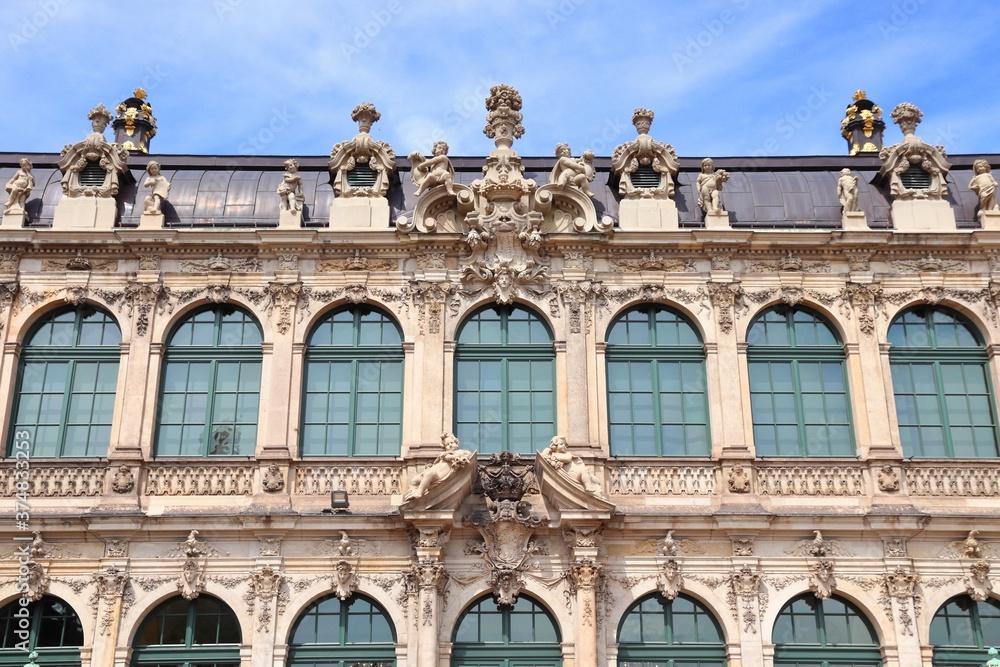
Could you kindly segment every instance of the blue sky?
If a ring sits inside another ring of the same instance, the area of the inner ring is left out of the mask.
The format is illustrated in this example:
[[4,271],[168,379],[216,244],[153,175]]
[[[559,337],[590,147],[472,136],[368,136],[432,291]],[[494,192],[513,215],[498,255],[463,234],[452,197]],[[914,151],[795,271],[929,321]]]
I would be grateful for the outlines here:
[[397,154],[429,153],[433,140],[446,139],[453,155],[483,155],[493,144],[482,133],[489,85],[507,82],[522,92],[525,134],[514,146],[523,155],[551,155],[556,142],[569,141],[575,155],[590,147],[601,156],[635,135],[629,119],[636,105],[656,111],[651,134],[686,156],[846,154],[838,126],[854,90],[861,87],[886,111],[886,143],[895,143],[901,135],[887,116],[895,104],[910,100],[925,112],[917,134],[951,153],[1000,153],[1000,60],[992,53],[1000,19],[1000,3],[933,0],[897,0],[884,2],[725,0],[710,2],[559,0],[515,2],[368,0],[354,1],[175,0],[157,3],[92,0],[6,0],[0,23],[1,81],[7,100],[0,115],[0,145],[3,151],[56,152],[89,132],[88,111],[100,101],[111,109],[141,84],[161,127],[152,144],[155,153],[321,155],[356,131],[349,112],[358,102],[373,101],[383,116],[372,134],[392,144]]

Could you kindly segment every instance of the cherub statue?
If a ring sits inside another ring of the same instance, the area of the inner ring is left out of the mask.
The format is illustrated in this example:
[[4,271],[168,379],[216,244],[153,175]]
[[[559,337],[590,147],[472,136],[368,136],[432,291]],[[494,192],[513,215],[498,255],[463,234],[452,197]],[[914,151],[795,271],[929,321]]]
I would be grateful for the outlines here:
[[698,176],[696,184],[698,191],[698,204],[706,214],[713,213],[725,213],[721,203],[720,192],[724,183],[730,179],[727,170],[715,170],[713,160],[707,157],[702,161],[701,172]]
[[5,213],[18,214],[23,214],[26,202],[35,184],[35,180],[32,174],[32,162],[27,158],[22,158],[19,162],[19,168],[8,182],[5,189],[10,196],[5,206]]
[[302,187],[302,178],[298,171],[298,162],[294,159],[289,159],[283,163],[286,170],[282,177],[282,180],[277,189],[277,193],[279,196],[279,209],[282,211],[288,211],[295,214],[301,211],[303,206],[304,198]]
[[150,188],[150,194],[145,197],[143,210],[144,214],[162,214],[162,202],[168,197],[171,185],[167,179],[161,175],[161,169],[159,163],[155,161],[150,161],[146,166],[147,177],[144,183],[144,187]]
[[580,457],[574,457],[568,450],[568,446],[565,437],[557,435],[551,439],[549,446],[541,452],[541,456],[553,467],[561,471],[575,483],[581,486],[588,492],[603,498],[605,494],[600,480],[592,473]]
[[455,172],[452,164],[447,156],[449,148],[447,143],[443,141],[436,141],[432,149],[432,157],[424,158],[419,152],[415,151],[409,155],[409,159],[412,164],[411,179],[417,187],[415,194],[417,196],[437,185],[444,185],[448,194],[455,196],[454,185]]
[[858,182],[858,177],[852,177],[850,168],[845,168],[841,170],[841,176],[838,180],[837,185],[837,195],[842,205],[844,213],[859,211],[857,184]]
[[587,149],[579,159],[572,158],[570,148],[567,143],[558,143],[555,148],[555,153],[557,160],[550,175],[550,183],[562,186],[574,186],[580,188],[589,198],[596,195],[589,189],[589,182],[593,181],[596,175],[596,171],[593,164],[594,152]]
[[974,171],[975,175],[970,182],[969,189],[977,194],[979,198],[980,207],[980,211],[990,211],[1000,209],[996,196],[997,187],[998,183],[992,174],[990,164],[984,159],[977,159],[974,163]]
[[436,485],[448,478],[457,470],[465,466],[471,461],[472,453],[466,450],[459,449],[459,440],[451,432],[444,432],[441,437],[443,451],[430,466],[415,475],[410,482],[410,489],[403,497],[404,501],[421,498],[431,487]]

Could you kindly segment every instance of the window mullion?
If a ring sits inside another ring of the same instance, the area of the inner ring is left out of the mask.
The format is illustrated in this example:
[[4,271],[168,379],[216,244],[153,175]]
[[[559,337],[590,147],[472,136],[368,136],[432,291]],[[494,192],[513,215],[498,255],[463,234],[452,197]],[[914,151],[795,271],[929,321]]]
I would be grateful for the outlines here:
[[359,361],[353,358],[350,363],[350,387],[348,411],[348,452],[352,457],[355,453],[355,436],[358,417],[356,412],[357,408],[357,403],[359,367]]
[[508,383],[508,361],[505,357],[501,362],[501,414],[500,418],[501,424],[501,451],[511,449],[509,441],[509,424],[510,414],[509,397],[510,395]]
[[827,646],[827,637],[825,629],[825,618],[822,601],[819,600],[815,616],[817,627],[817,634],[819,645],[823,647]]
[[67,361],[68,369],[62,409],[60,415],[60,422],[58,432],[58,445],[57,456],[62,457],[64,454],[69,408],[72,397],[72,390],[76,368],[76,361]]
[[937,400],[941,417],[942,434],[947,456],[949,458],[955,457],[952,439],[950,429],[950,423],[944,391],[943,379],[939,361],[933,361],[932,364]]
[[807,440],[805,429],[803,400],[799,375],[798,360],[793,358],[790,363],[791,365],[791,377],[793,388],[793,399],[796,415],[796,424],[799,443],[800,454],[804,456],[808,456]]
[[[213,426],[215,420],[214,407],[216,395],[217,359],[212,359],[209,364],[208,393],[206,399],[206,429],[203,438],[203,456],[211,455],[209,450],[211,439],[211,434]],[[190,383],[190,367],[189,365],[188,380]]]
[[650,360],[651,377],[654,436],[654,441],[657,453],[660,457],[664,455],[664,444],[662,440],[663,423],[660,408],[660,391],[658,379],[658,366],[656,360]]

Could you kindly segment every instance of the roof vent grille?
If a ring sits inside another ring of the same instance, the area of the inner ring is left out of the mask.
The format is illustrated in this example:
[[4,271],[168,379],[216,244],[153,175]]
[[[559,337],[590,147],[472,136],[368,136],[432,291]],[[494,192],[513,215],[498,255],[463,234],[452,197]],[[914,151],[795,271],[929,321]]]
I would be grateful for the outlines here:
[[911,165],[909,169],[900,174],[900,179],[904,187],[908,189],[929,189],[931,185],[931,175],[917,165]]
[[349,185],[353,187],[364,188],[374,187],[377,181],[378,173],[370,167],[368,163],[357,163],[354,169],[350,170],[347,174],[347,180]]
[[79,173],[79,182],[81,186],[88,187],[103,186],[106,176],[106,171],[101,166],[98,161],[87,161],[86,166]]
[[631,173],[631,181],[633,186],[637,188],[642,188],[651,189],[660,187],[660,174],[653,169],[652,165],[639,165],[635,172]]

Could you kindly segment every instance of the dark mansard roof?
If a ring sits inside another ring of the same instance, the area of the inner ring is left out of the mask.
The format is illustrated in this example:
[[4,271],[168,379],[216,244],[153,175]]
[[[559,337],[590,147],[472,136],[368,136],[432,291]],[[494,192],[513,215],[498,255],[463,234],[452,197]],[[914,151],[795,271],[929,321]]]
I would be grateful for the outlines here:
[[[882,162],[874,156],[715,157],[715,166],[731,173],[721,195],[734,228],[840,228],[841,208],[835,191],[841,168],[849,167],[858,178],[859,201],[872,229],[890,228],[888,185],[872,182]],[[145,163],[152,158],[161,163],[162,173],[172,184],[168,203],[164,205],[167,226],[262,227],[277,225],[279,200],[276,191],[282,175],[285,157],[133,155],[129,159],[132,178],[124,177],[117,200],[121,227],[137,225],[146,191],[142,186]],[[36,186],[27,205],[30,226],[48,227],[61,194],[57,154],[0,153],[0,182],[9,181],[23,156],[32,159]],[[307,227],[326,227],[334,194],[325,156],[297,157],[303,181]],[[949,191],[948,200],[954,210],[959,228],[976,228],[977,196],[968,190],[974,160],[982,157],[992,164],[1000,163],[1000,155],[962,155],[948,157],[953,166],[948,176]],[[700,170],[701,158],[681,158],[675,197],[681,228],[697,228],[703,225],[694,185]],[[408,160],[397,158],[398,176],[387,194],[393,217],[413,211],[416,204]],[[596,193],[597,214],[618,218],[618,190],[610,186],[610,158],[596,158],[598,173],[591,189]],[[457,181],[468,185],[481,176],[485,157],[453,157]],[[522,157],[527,176],[541,185],[546,184],[555,158]]]

